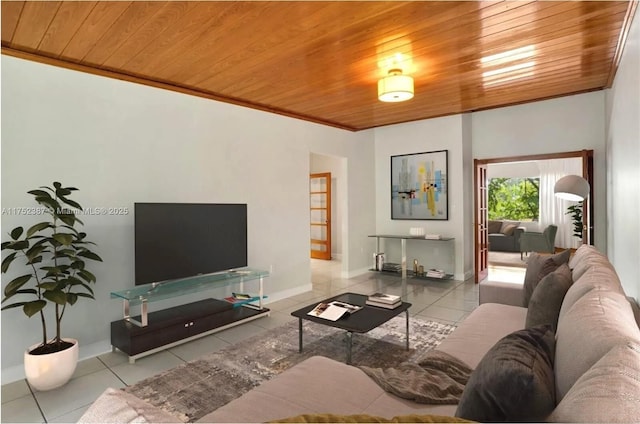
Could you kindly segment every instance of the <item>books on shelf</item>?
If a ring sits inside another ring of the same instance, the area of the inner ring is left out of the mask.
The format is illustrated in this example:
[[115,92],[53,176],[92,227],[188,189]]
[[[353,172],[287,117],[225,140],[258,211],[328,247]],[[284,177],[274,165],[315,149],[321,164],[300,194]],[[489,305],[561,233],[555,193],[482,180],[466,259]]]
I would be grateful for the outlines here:
[[378,292],[368,296],[366,302],[367,305],[380,307],[388,309],[393,309],[401,305],[402,301],[400,296],[383,293]]
[[360,306],[354,305],[338,301],[333,301],[331,302],[324,302],[320,303],[307,314],[310,315],[329,320],[336,321],[343,317],[356,312],[363,308]]
[[[253,295],[242,293],[232,293],[232,296],[225,297],[224,300],[230,303],[239,305],[244,304],[250,302],[259,301],[259,295]],[[263,298],[267,298],[264,295]]]
[[428,277],[433,278],[443,278],[447,275],[446,274],[443,270],[435,269],[430,269],[424,274]]
[[393,263],[389,262],[385,262],[382,267],[382,271],[395,272],[401,272],[402,268],[401,264]]

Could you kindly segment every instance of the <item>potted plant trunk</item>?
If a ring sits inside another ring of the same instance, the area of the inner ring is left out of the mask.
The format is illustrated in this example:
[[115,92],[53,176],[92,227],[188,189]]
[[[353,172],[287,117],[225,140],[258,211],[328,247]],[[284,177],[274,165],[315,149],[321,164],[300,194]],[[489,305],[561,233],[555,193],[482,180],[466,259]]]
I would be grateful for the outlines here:
[[[39,205],[38,213],[47,218],[24,231],[23,227],[16,227],[9,234],[10,240],[2,243],[1,249],[11,252],[2,260],[1,269],[3,274],[19,265],[26,269],[5,285],[2,310],[21,307],[27,317],[39,316],[42,331],[40,342],[29,347],[24,356],[25,371],[29,384],[37,390],[49,390],[63,385],[73,376],[78,358],[78,343],[76,339],[63,338],[61,334],[61,324],[68,307],[73,306],[79,298],[95,298],[91,284],[96,284],[96,276],[86,268],[87,261],[103,261],[100,257],[88,248],[94,244],[86,239],[86,233],[76,230],[76,224],[84,225],[74,212],[83,210],[81,205],[68,197],[78,189],[71,187],[64,187],[58,182],[54,182],[52,187],[43,187],[29,191]],[[55,324],[55,335],[50,339],[47,333],[47,319],[52,319]]]

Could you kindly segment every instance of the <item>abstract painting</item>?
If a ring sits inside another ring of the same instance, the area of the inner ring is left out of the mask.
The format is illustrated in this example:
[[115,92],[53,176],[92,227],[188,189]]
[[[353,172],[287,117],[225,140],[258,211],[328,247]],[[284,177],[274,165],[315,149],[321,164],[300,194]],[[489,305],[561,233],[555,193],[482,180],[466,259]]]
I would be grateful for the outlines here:
[[448,220],[448,183],[447,178],[448,150],[437,151],[391,156],[391,219],[422,220]]

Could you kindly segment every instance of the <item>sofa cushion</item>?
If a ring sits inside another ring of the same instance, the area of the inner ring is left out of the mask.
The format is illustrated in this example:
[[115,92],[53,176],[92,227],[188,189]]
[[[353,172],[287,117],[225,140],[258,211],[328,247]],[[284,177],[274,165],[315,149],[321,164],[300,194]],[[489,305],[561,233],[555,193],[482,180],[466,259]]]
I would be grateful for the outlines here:
[[503,234],[507,235],[507,227],[509,227],[513,226],[514,229],[518,227],[519,226],[521,222],[517,221],[503,220],[501,226],[500,230],[499,232]]
[[615,346],[631,340],[640,341],[640,330],[636,323],[629,303],[624,295],[606,290],[600,290],[594,289],[583,296],[560,318],[558,323],[555,362],[556,386],[557,402],[561,401],[567,393],[581,376],[610,350]]
[[562,264],[558,269],[542,278],[535,288],[528,304],[525,328],[547,324],[551,325],[554,331],[556,330],[561,306],[567,291],[570,287],[572,283],[571,276],[571,272],[567,264]]
[[569,249],[553,255],[541,255],[533,252],[529,257],[525,274],[523,292],[523,302],[521,306],[528,307],[531,296],[535,288],[541,279],[546,275],[556,270],[561,264],[569,262],[570,253]]
[[489,234],[496,233],[500,233],[500,232],[502,225],[502,221],[490,220],[489,219],[487,229]]
[[502,234],[504,234],[506,236],[512,236],[514,232],[517,227],[515,224],[509,224],[503,227],[502,230]]
[[580,377],[558,405],[547,420],[553,422],[637,422],[640,416],[640,343],[628,342],[613,348]]
[[524,328],[526,313],[526,308],[494,303],[481,304],[472,311],[470,315],[459,324],[457,328],[438,345],[438,349],[455,357],[466,363],[472,369],[476,368],[483,356],[501,339],[511,333]]
[[[567,292],[560,311],[560,320],[575,302],[587,293],[594,289],[607,290],[618,293],[624,294],[624,290],[621,285],[618,277],[611,263],[607,262],[597,266],[593,266],[588,269],[577,279],[573,278],[574,282]],[[575,276],[575,268],[571,273]]]
[[458,417],[483,422],[540,421],[548,416],[555,406],[553,362],[555,342],[554,333],[549,325],[545,325],[518,331],[504,337],[485,355],[472,374],[466,386],[455,414]]
[[366,414],[388,418],[399,415],[418,414],[453,415],[456,405],[427,405],[400,398],[387,393],[381,388],[360,369],[325,357],[314,356],[301,362],[223,406],[199,419],[199,422],[247,423],[271,421],[303,414],[317,414],[330,412],[338,415]]

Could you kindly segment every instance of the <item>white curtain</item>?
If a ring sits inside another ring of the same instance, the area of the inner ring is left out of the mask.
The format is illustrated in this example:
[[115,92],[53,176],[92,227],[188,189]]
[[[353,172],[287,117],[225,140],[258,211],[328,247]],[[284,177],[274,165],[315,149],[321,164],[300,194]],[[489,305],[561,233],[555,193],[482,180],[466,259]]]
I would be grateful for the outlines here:
[[566,175],[582,175],[582,162],[580,158],[571,158],[569,159],[558,159],[539,161],[540,177],[539,195],[540,215],[539,220],[542,230],[551,224],[556,225],[558,229],[555,241],[555,246],[565,248],[576,248],[580,246],[580,241],[577,237],[573,236],[573,225],[571,216],[566,214],[568,207],[577,203],[575,202],[564,200],[555,197],[553,189],[557,180]]

